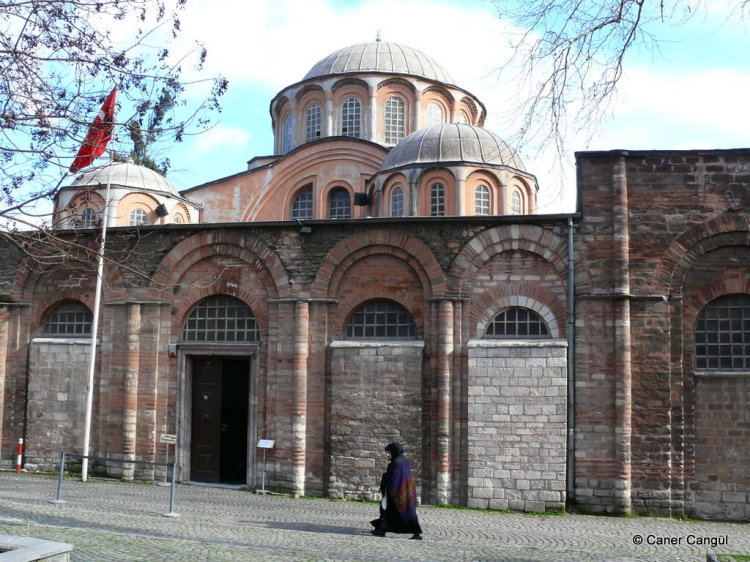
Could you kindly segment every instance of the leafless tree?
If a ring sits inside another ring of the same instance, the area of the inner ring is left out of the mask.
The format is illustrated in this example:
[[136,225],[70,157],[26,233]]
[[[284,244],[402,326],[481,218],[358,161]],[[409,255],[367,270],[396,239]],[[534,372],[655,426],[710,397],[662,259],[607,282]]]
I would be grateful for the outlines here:
[[[118,125],[133,121],[140,122],[166,96],[170,98],[169,115],[162,115],[157,136],[163,141],[180,141],[185,133],[206,127],[212,111],[219,110],[219,99],[228,86],[226,80],[218,76],[202,81],[207,93],[201,103],[190,106],[185,101],[186,82],[182,79],[183,65],[194,64],[199,71],[208,53],[200,44],[177,60],[169,51],[169,42],[180,33],[180,13],[187,0],[172,0],[177,3],[169,7],[166,0],[0,0],[0,233],[16,241],[23,241],[20,231],[33,227],[44,229],[50,225],[34,214],[33,203],[52,198],[103,101],[114,85],[118,85],[119,99]],[[115,127],[120,134],[128,136],[128,127]]]
[[506,0],[493,0],[501,19],[512,22],[517,28],[524,30],[521,35],[511,38],[511,58],[498,69],[504,81],[513,82],[521,93],[511,112],[519,128],[513,140],[518,147],[531,146],[537,149],[552,147],[561,155],[565,154],[566,139],[582,134],[588,141],[597,133],[610,115],[614,97],[629,55],[635,49],[646,49],[658,56],[665,26],[679,26],[694,18],[704,17],[718,6],[725,10],[729,1],[735,20],[743,19],[750,7],[750,0],[661,0],[657,2],[642,0],[532,0],[521,2]]

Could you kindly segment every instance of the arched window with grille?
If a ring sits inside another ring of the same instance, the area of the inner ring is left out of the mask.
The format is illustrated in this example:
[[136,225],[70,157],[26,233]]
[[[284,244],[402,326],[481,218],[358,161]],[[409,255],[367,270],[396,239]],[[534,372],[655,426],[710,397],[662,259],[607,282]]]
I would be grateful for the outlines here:
[[291,115],[287,115],[283,122],[282,129],[282,154],[286,154],[292,150],[293,146],[293,140],[292,117]]
[[396,217],[401,217],[405,216],[404,201],[404,193],[402,187],[398,187],[393,190],[391,198],[391,216]]
[[538,339],[551,337],[549,328],[544,320],[535,311],[521,307],[514,307],[505,310],[496,315],[487,326],[484,337],[492,339]]
[[311,185],[299,191],[293,202],[292,209],[292,220],[309,220],[313,218],[313,190]]
[[306,116],[306,141],[312,141],[321,137],[322,115],[322,111],[321,107],[318,103],[314,103],[307,107]]
[[750,370],[750,295],[736,294],[722,297],[707,304],[698,316],[695,327],[695,365],[697,369],[734,370]]
[[345,339],[352,340],[416,340],[416,328],[411,314],[402,306],[395,302],[383,299],[366,302],[351,315],[346,326]]
[[79,302],[75,301],[68,301],[57,305],[49,314],[44,324],[42,331],[42,335],[48,337],[73,337],[86,338],[91,336],[93,317],[92,313],[86,306]]
[[133,226],[148,225],[148,217],[147,212],[143,209],[138,208],[131,211],[129,217],[129,226]]
[[430,192],[430,216],[436,217],[445,215],[445,187],[443,183],[439,182],[436,182],[431,185]]
[[399,98],[394,96],[389,98],[386,102],[385,107],[385,144],[396,144],[404,138],[405,125],[404,114],[404,102]]
[[345,189],[341,188],[332,190],[329,201],[329,218],[334,219],[346,219],[351,218],[351,201],[349,192]]
[[479,185],[475,190],[475,215],[490,215],[490,193],[489,188],[485,185]]
[[209,297],[199,302],[191,311],[183,326],[182,335],[182,341],[191,342],[256,342],[260,340],[260,334],[257,320],[251,309],[245,303],[234,297],[222,295]]
[[443,111],[439,104],[433,102],[428,104],[427,109],[426,122],[427,120],[426,126],[438,126],[443,124],[444,120],[443,115]]
[[92,207],[87,207],[81,212],[80,219],[80,224],[82,228],[88,229],[92,228],[96,225],[97,219],[97,213]]
[[341,110],[341,135],[356,138],[360,138],[361,124],[361,103],[358,98],[352,96],[346,99],[343,104]]

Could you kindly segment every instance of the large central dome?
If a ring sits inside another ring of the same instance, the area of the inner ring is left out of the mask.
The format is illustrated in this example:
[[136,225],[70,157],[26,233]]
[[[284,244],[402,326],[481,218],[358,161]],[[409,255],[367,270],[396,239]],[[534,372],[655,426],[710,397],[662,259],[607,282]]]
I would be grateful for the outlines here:
[[395,43],[376,41],[351,46],[338,50],[319,61],[305,76],[305,80],[323,76],[353,73],[376,72],[419,76],[446,84],[453,85],[453,79],[447,71],[430,57],[415,49]]

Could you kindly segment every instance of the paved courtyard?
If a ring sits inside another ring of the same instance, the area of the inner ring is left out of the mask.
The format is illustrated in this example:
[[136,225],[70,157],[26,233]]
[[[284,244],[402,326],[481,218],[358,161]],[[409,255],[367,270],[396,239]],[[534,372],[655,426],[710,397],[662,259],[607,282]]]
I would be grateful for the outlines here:
[[[706,561],[706,552],[750,554],[750,524],[694,522],[652,518],[618,518],[572,515],[546,516],[421,507],[419,511],[425,541],[408,541],[408,535],[389,535],[382,539],[369,535],[369,520],[377,514],[377,504],[257,495],[246,491],[185,485],[177,485],[174,511],[179,517],[163,517],[169,510],[169,488],[151,484],[90,480],[85,484],[69,477],[64,480],[62,496],[67,503],[52,504],[57,488],[57,478],[6,472],[0,473],[0,534],[32,537],[74,544],[73,562],[98,561],[278,561],[349,560],[454,561],[458,560],[526,562],[537,561]],[[725,542],[715,548],[695,543]]]

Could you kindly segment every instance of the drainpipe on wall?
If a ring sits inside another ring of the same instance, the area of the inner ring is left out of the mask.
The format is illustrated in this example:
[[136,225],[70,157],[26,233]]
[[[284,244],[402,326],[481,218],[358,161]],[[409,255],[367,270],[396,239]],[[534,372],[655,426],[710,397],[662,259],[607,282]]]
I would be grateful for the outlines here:
[[568,308],[567,331],[568,354],[567,363],[567,477],[566,500],[571,503],[575,498],[575,380],[574,359],[575,331],[574,296],[574,264],[573,231],[572,217],[568,217]]

